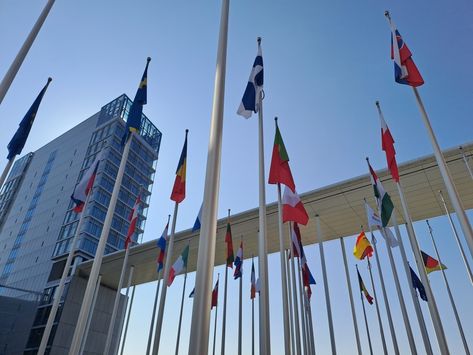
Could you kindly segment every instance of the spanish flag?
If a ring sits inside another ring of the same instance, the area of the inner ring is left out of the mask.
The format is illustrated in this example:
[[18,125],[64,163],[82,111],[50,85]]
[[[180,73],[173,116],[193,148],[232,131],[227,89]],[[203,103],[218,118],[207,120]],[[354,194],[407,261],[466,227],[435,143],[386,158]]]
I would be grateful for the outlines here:
[[357,268],[358,281],[359,281],[360,292],[363,292],[369,304],[373,304],[373,298],[368,292],[366,288],[359,272]]
[[170,199],[178,203],[182,202],[185,198],[185,190],[186,172],[187,150],[187,140],[188,130],[186,130],[184,146],[183,147],[178,165],[176,172],[176,176],[173,188]]
[[430,256],[422,251],[421,250],[422,257],[427,274],[434,271],[439,271],[442,269],[446,269],[448,268],[444,265],[439,263],[439,261]]
[[362,231],[358,237],[356,243],[354,247],[353,253],[356,258],[360,260],[363,260],[366,256],[371,257],[373,253],[373,249],[371,245],[364,232]]

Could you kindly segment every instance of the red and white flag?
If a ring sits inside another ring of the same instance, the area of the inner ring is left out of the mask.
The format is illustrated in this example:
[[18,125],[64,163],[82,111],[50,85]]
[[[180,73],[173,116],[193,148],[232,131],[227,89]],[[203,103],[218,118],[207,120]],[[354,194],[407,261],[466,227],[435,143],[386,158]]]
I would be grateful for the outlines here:
[[101,152],[97,154],[95,159],[86,172],[84,173],[82,178],[76,186],[71,197],[71,198],[75,204],[74,212],[78,213],[82,212],[87,196],[91,191],[94,184],[100,161],[103,160],[104,154],[104,149]]
[[289,187],[285,186],[282,202],[283,204],[283,222],[291,221],[296,222],[303,225],[307,225],[309,217],[301,200],[297,192],[293,192]]
[[379,107],[378,105],[379,110],[379,114],[381,125],[381,131],[382,149],[386,154],[387,164],[390,171],[392,177],[395,182],[399,182],[399,175],[398,168],[395,155],[396,153],[394,146],[394,140],[388,127],[384,119]]
[[132,242],[132,237],[135,232],[139,214],[138,212],[140,204],[141,204],[141,197],[142,196],[138,195],[132,210],[129,217],[130,225],[128,229],[127,236],[125,242],[125,249],[128,249],[129,244]]

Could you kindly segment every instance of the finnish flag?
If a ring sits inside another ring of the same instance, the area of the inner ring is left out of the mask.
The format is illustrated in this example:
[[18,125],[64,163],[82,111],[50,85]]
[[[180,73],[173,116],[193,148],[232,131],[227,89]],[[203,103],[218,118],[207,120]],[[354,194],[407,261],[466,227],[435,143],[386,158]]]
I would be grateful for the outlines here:
[[237,114],[242,116],[246,118],[250,118],[253,112],[257,113],[259,110],[258,104],[259,98],[263,89],[264,74],[263,67],[263,60],[261,47],[259,39],[258,41],[258,51],[253,66],[242,100],[238,109]]

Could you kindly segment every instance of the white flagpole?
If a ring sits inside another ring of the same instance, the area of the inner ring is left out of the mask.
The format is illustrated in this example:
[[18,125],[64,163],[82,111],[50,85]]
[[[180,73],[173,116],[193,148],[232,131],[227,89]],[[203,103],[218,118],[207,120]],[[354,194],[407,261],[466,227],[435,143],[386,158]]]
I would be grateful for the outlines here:
[[324,283],[324,287],[326,304],[328,320],[330,337],[331,343],[331,350],[332,354],[336,354],[336,346],[332,315],[331,308],[331,303],[329,291],[328,279],[326,269],[325,257],[323,244],[322,237],[322,233],[320,223],[320,218],[318,214],[315,216],[316,222],[316,227],[317,231],[319,248],[322,271]]
[[464,153],[463,148],[461,145],[459,148],[464,162],[466,166],[471,178],[473,179],[473,172]]
[[[125,308],[123,311],[123,318],[125,318],[126,308],[128,301],[129,290],[131,285],[132,280],[134,271],[134,267],[132,264],[129,271],[127,285],[125,295]],[[118,349],[123,331],[123,323],[122,321],[119,325],[118,338],[116,342],[113,346],[110,351],[112,355],[113,355],[117,354],[119,349]],[[123,342],[122,353],[128,329],[128,321],[131,313],[132,301],[131,299],[128,315],[128,319],[126,323],[126,326],[123,338]],[[133,298],[134,296],[135,286],[133,286]]]
[[162,278],[159,278],[163,275],[161,269],[158,275],[158,278],[155,296],[152,314],[150,327],[147,346],[146,355],[149,355],[151,350],[152,337],[153,337],[154,324],[155,320],[158,301],[160,286]]
[[[242,277],[242,273],[239,279],[239,316],[238,335],[238,355],[242,355]],[[243,271],[244,270],[240,271],[243,272]]]
[[[227,286],[228,270],[227,259],[225,262],[225,272],[224,287],[224,291],[223,312],[222,328],[221,349],[221,355],[225,355],[225,343],[226,323],[226,312],[227,292]],[[227,220],[229,224],[230,218],[230,209],[228,209]]]
[[10,170],[15,160],[15,157],[11,157],[13,158],[9,159],[0,177],[0,190],[3,185]]
[[305,289],[305,294],[307,306],[307,312],[308,324],[309,332],[308,331],[311,347],[311,354],[315,355],[315,342],[313,324],[311,307],[307,289]]
[[[218,304],[218,300],[215,307],[215,313],[214,328],[213,345],[213,350],[212,354],[215,355],[216,336],[217,326],[217,318]],[[217,283],[218,285],[219,277],[219,273],[217,279]],[[218,296],[218,293],[217,294]]]
[[252,307],[252,315],[251,319],[252,327],[251,325],[252,342],[251,341],[252,347],[252,355],[255,355],[255,333],[254,328],[255,330],[254,317],[254,298],[251,299]]
[[[270,323],[269,300],[268,262],[267,257],[266,228],[266,207],[265,184],[264,151],[263,118],[263,91],[261,91],[258,99],[259,103],[258,110],[258,136],[259,158],[259,223],[258,246],[259,257],[258,258],[259,265],[260,293],[260,305],[259,309],[260,317],[260,322],[259,326],[260,334],[260,354],[271,355],[270,336]],[[258,44],[259,46],[262,38],[258,37]]]
[[451,217],[451,215],[448,209],[443,195],[441,191],[439,191],[440,196],[445,210],[445,213],[447,216],[453,233],[461,254],[463,261],[469,277],[471,283],[473,284],[473,274],[470,266],[466,256],[462,245],[459,238],[457,230],[455,226]]
[[[456,321],[461,337],[464,349],[466,354],[469,355],[470,353],[468,345],[466,339],[458,312],[455,303],[448,281],[443,268],[441,267],[440,269],[447,291],[449,298],[454,314]],[[441,266],[442,263],[436,244],[433,234],[433,231],[430,225],[428,220],[425,220],[428,226],[429,232],[436,255],[438,261]]]
[[[360,288],[360,297],[362,305],[364,318],[365,322],[366,329],[367,333],[368,342],[370,351],[370,354],[373,355],[373,352],[371,340],[369,328],[366,314],[364,302],[363,297],[363,293]],[[356,264],[356,268],[358,272],[358,268]]]
[[297,293],[296,288],[297,290],[297,283],[295,273],[294,249],[291,237],[291,223],[289,223],[289,238],[291,249],[291,267],[292,289],[294,304],[294,309],[295,329],[295,340],[297,355],[301,355],[302,351],[301,346],[300,321],[299,320],[298,306]]
[[302,336],[303,342],[304,354],[308,354],[309,352],[308,342],[307,337],[306,321],[305,304],[303,296],[303,287],[301,275],[300,258],[300,256],[297,260],[297,270],[299,294],[301,318],[302,330]]
[[70,348],[69,353],[71,355],[75,355],[79,353],[81,340],[83,339],[88,313],[90,312],[93,295],[94,290],[100,269],[114,213],[116,204],[129,154],[131,142],[135,133],[131,132],[130,136],[127,141],[124,148],[119,168],[115,182],[109,205],[104,223],[89,277],[82,304]]
[[[87,321],[84,338],[83,339],[81,343],[81,346],[79,354],[82,355],[84,351],[87,340],[88,334],[90,328],[90,324],[92,319],[92,313],[90,313],[87,319]],[[91,309],[93,310],[95,307],[96,302],[98,295],[98,294],[100,287],[100,283],[103,275],[99,275],[94,293],[92,302],[92,306]]]
[[13,81],[26,56],[42,26],[50,11],[55,1],[56,0],[49,0],[46,4],[25,41],[19,51],[2,80],[0,84],[0,104],[1,104]]
[[[137,286],[133,286],[130,302],[128,309],[127,320],[126,318],[125,328],[123,336],[121,345],[121,349],[120,354],[123,355],[124,351],[129,323],[132,309],[134,298],[136,287]],[[128,295],[129,287],[127,287],[127,291],[126,292],[125,297],[128,298]]]
[[[426,291],[430,313],[439,345],[440,350],[442,354],[449,354],[449,350],[441,320],[432,290],[425,270],[425,266],[421,255],[420,250],[413,227],[408,208],[400,182],[397,182],[396,184],[401,201],[405,221],[407,222],[407,230],[411,246],[420,276],[422,282]],[[406,268],[406,275],[410,276],[410,271]],[[395,220],[396,218],[395,211],[393,213]],[[414,291],[412,287],[410,291]],[[408,270],[409,274],[407,274]]]
[[69,273],[73,258],[76,249],[78,238],[83,222],[86,209],[92,192],[90,192],[86,197],[84,204],[75,233],[71,243],[71,246],[61,278],[54,295],[54,298],[50,313],[45,327],[40,345],[38,351],[38,355],[44,355],[50,335],[52,328],[61,300],[63,296],[66,280]]
[[199,243],[195,287],[189,347],[189,354],[207,354],[210,322],[210,311],[213,269],[215,258],[216,232],[219,189],[220,183],[220,177],[223,119],[227,47],[229,8],[229,0],[222,0],[222,5],[219,40],[215,78],[213,103],[207,161],[202,219]]
[[290,272],[289,255],[289,250],[285,250],[285,261],[286,267],[287,281],[286,290],[288,294],[288,299],[290,326],[291,348],[291,354],[295,355],[296,353],[295,343],[294,326],[295,326],[294,322],[293,305],[292,294],[291,292],[292,288],[292,284]]
[[[171,232],[166,250],[166,258],[164,266],[163,281],[163,286],[160,297],[158,313],[155,331],[154,342],[152,352],[153,355],[157,355],[159,350],[159,345],[160,341],[163,318],[167,291],[167,281],[169,277],[171,263],[171,259],[173,252],[173,248],[175,236],[175,232],[178,210],[179,203],[175,201],[171,231]],[[186,129],[186,137],[188,131]]]
[[380,332],[384,354],[386,355],[388,354],[383,325],[379,308],[379,304],[373,279],[370,260],[369,261],[369,257],[367,257],[367,264],[369,272],[373,293],[375,300],[375,304],[378,321]]
[[382,271],[377,249],[377,241],[373,234],[372,229],[370,224],[369,227],[373,246],[376,262],[378,269],[380,280],[386,311],[387,314],[389,327],[394,349],[395,354],[400,354],[399,348],[395,331],[391,313],[389,302],[386,291],[385,287],[384,278]]
[[340,237],[340,241],[345,270],[345,273],[350,302],[352,316],[357,346],[358,355],[362,355],[361,345],[359,336],[359,332],[358,327],[356,315],[354,303],[352,289],[350,280],[349,273],[348,265],[346,256],[345,245],[343,237]]
[[181,327],[182,321],[183,309],[185,293],[186,286],[187,272],[187,265],[186,267],[184,276],[184,280],[183,287],[181,301],[180,312],[178,326],[177,340],[176,341],[175,355],[178,355],[179,351],[180,339]]
[[[418,91],[416,87],[412,87],[422,118],[433,147],[438,166],[444,181],[451,202],[458,218],[466,240],[473,257],[473,231],[470,223],[466,215],[464,207],[460,199],[452,178],[432,128],[426,111]],[[448,349],[443,331],[438,324],[435,326],[437,335],[440,339],[440,346],[442,351],[448,352]],[[431,304],[430,297],[429,299],[429,305]],[[424,272],[420,272],[421,276]],[[431,288],[428,285],[427,288]]]
[[[288,301],[287,292],[286,285],[287,287],[286,263],[284,259],[285,255],[284,250],[283,231],[282,210],[281,185],[280,182],[277,184],[278,198],[278,220],[279,242],[280,259],[281,269],[281,286],[282,296],[283,312],[284,342],[285,354],[290,354],[290,331],[289,318]],[[277,125],[277,116],[275,119]]]
[[113,331],[115,327],[115,322],[119,304],[121,295],[121,290],[123,286],[123,282],[125,277],[126,270],[128,262],[129,252],[129,248],[126,248],[124,257],[120,276],[119,281],[117,288],[113,307],[110,320],[108,324],[108,330],[103,354],[105,355],[109,354],[112,339]]

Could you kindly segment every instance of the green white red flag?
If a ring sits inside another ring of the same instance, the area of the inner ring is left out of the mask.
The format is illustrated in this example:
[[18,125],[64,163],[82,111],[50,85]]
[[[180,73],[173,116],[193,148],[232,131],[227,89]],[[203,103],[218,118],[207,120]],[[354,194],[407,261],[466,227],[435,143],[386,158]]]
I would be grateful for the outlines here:
[[184,249],[181,254],[173,265],[172,266],[169,275],[167,286],[169,286],[173,283],[175,276],[181,273],[187,268],[187,264],[189,251],[189,245],[187,245]]

